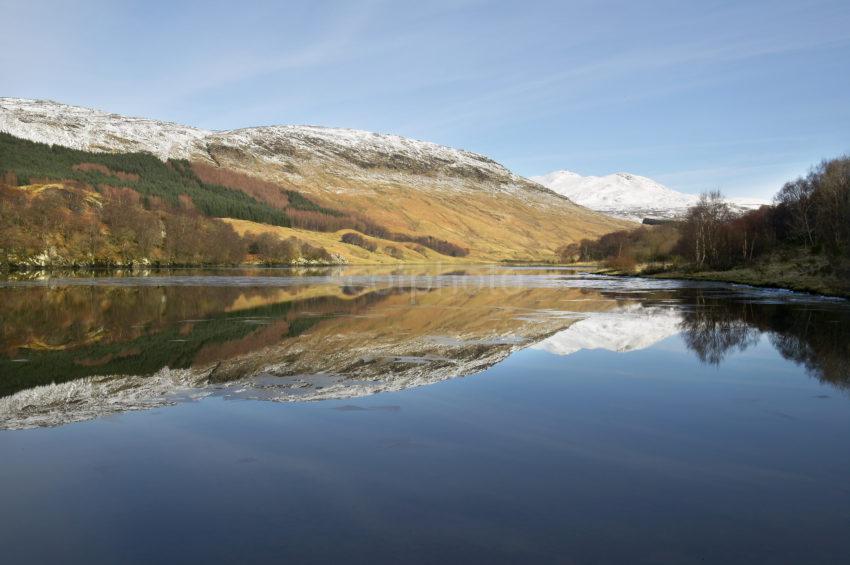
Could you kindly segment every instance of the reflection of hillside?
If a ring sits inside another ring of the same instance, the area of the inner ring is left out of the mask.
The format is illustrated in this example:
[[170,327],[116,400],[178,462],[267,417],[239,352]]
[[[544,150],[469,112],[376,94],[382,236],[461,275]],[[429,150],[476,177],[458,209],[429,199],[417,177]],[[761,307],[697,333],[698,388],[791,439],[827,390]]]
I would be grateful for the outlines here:
[[335,285],[304,285],[281,288],[195,287],[110,287],[76,286],[49,288],[27,287],[7,289],[3,292],[2,324],[0,328],[0,355],[13,357],[25,350],[69,350],[87,346],[96,342],[107,343],[123,342],[162,330],[168,326],[185,321],[189,322],[220,312],[238,312],[283,302],[323,296],[351,296]]
[[[453,289],[382,288],[365,290],[327,287],[328,295],[292,298],[287,291],[270,287],[267,293],[245,295],[223,287],[225,308],[236,302],[255,305],[268,300],[269,304],[232,312],[206,312],[203,317],[178,307],[179,314],[151,305],[139,310],[155,316],[155,320],[141,322],[149,333],[124,333],[121,341],[114,335],[97,343],[53,351],[29,352],[29,362],[15,365],[9,358],[1,362],[10,372],[0,385],[7,398],[0,398],[0,420],[5,412],[6,426],[21,425],[24,411],[28,422],[70,421],[116,410],[136,409],[168,402],[171,395],[188,388],[198,395],[223,386],[231,393],[280,400],[345,397],[410,387],[477,372],[503,359],[513,351],[564,328],[576,320],[575,311],[615,308],[617,303],[586,290],[541,288]],[[162,289],[151,288],[148,295],[154,303],[161,301]],[[102,323],[112,315],[109,308],[96,310]],[[61,406],[53,404],[57,397],[66,399]],[[32,389],[51,382],[67,383]]]
[[[329,318],[318,323],[296,340],[283,341],[270,348],[223,362],[215,371],[214,379],[229,380],[271,368],[275,374],[308,374],[317,372],[341,374],[350,378],[371,380],[378,379],[420,378],[427,373],[435,380],[468,373],[490,365],[523,344],[537,340],[569,325],[577,318],[573,312],[613,307],[615,303],[578,290],[522,289],[462,290],[458,288],[385,293],[384,299],[373,303],[364,315]],[[569,304],[570,312],[550,309],[553,304]],[[582,298],[576,302],[564,302],[573,296]]]
[[707,295],[698,290],[690,290],[688,299],[697,306],[685,311],[682,324],[684,340],[703,362],[718,364],[731,352],[744,350],[758,342],[761,333],[767,333],[772,344],[783,357],[804,366],[808,373],[825,382],[841,386],[850,386],[850,310],[845,305],[820,308],[816,305],[804,308],[794,304],[732,301]]
[[[26,312],[18,312],[27,340],[23,347],[13,342],[5,348],[27,360],[21,363],[11,356],[0,358],[0,396],[29,387],[54,382],[61,382],[96,375],[141,375],[153,373],[163,367],[183,368],[192,366],[200,351],[240,340],[249,335],[263,332],[271,321],[282,322],[285,333],[277,333],[276,340],[302,332],[320,319],[313,313],[354,311],[368,304],[373,298],[366,294],[346,295],[334,286],[326,296],[314,296],[315,289],[302,293],[295,287],[282,290],[271,288],[266,289],[153,287],[128,289],[77,287],[67,289],[63,300],[46,301],[44,310],[30,313],[34,321],[28,328]],[[242,301],[261,305],[232,311],[231,305]],[[48,317],[54,313],[66,316],[53,326]],[[3,330],[16,339],[14,324],[5,324]],[[51,347],[32,348],[32,343],[52,342]],[[97,327],[100,338],[93,341],[87,338],[93,331]],[[226,350],[219,350],[217,361]],[[90,300],[79,301],[80,294]]]

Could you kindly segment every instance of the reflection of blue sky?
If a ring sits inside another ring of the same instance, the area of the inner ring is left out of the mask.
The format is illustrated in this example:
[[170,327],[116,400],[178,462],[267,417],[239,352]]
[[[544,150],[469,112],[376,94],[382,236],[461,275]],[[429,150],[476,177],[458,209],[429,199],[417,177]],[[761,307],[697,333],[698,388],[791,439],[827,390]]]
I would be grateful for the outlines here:
[[565,357],[525,349],[482,374],[422,388],[355,399],[309,403],[227,402],[220,398],[47,430],[0,433],[0,484],[5,484],[0,536],[7,562],[147,562],[165,554],[173,561],[380,561],[387,555],[409,555],[410,547],[423,547],[447,561],[460,562],[471,553],[488,561],[545,562],[548,555],[606,555],[602,562],[631,563],[635,555],[651,555],[662,549],[672,562],[685,562],[697,551],[727,563],[766,561],[778,551],[806,562],[831,562],[811,555],[844,556],[850,548],[845,519],[850,497],[850,461],[844,448],[850,441],[850,398],[804,375],[802,369],[776,355],[766,342],[730,358],[720,367],[703,365],[684,349],[656,347],[621,354],[590,349]]
[[276,123],[307,123],[396,133],[487,153],[526,176],[563,168],[598,175],[624,170],[651,177],[687,193],[718,187],[733,195],[771,196],[781,182],[823,158],[848,150],[850,65],[850,4],[841,0],[726,3],[706,2],[485,2],[476,0],[432,2],[248,2],[235,9],[227,2],[58,2],[0,0],[5,30],[0,35],[0,95],[43,98],[217,129]]

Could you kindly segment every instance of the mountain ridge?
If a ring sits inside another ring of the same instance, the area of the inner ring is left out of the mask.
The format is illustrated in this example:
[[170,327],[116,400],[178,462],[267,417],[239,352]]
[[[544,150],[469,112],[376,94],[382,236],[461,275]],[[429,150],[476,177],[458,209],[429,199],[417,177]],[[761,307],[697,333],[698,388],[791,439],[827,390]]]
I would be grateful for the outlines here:
[[[316,125],[265,125],[223,130],[211,130],[184,125],[174,122],[127,116],[84,107],[64,104],[50,100],[35,100],[16,98],[0,98],[0,130],[28,140],[90,151],[113,152],[119,151],[130,152],[139,150],[152,153],[161,159],[205,159],[215,161],[203,144],[232,145],[240,142],[272,156],[275,149],[288,153],[311,145],[324,144],[326,150],[355,147],[364,153],[403,153],[407,158],[428,156],[455,166],[477,166],[503,175],[520,184],[528,181],[485,155],[426,141],[396,135],[349,128],[339,128]],[[287,146],[270,144],[274,137],[286,138],[291,143]]]

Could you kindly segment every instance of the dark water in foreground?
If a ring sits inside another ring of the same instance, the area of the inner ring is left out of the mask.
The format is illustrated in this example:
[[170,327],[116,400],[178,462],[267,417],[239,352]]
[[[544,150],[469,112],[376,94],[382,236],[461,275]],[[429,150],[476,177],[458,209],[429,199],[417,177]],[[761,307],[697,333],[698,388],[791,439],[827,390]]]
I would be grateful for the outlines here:
[[718,284],[610,279],[560,269],[478,268],[464,269],[218,272],[139,277],[76,277],[0,282],[0,557],[2,563],[292,562],[401,563],[848,563],[850,554],[850,302]]

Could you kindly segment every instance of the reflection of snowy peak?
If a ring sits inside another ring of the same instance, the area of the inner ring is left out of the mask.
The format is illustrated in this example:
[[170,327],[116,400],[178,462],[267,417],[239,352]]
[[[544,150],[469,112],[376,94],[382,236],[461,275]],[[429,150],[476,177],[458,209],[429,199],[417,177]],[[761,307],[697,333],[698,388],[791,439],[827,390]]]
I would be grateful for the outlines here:
[[647,348],[666,338],[679,333],[681,317],[675,310],[654,307],[650,308],[635,306],[623,310],[595,313],[546,339],[532,346],[533,349],[543,350],[556,355],[569,355],[584,349],[602,349],[618,352],[625,352]]
[[[644,218],[672,218],[683,215],[686,210],[697,202],[698,196],[675,191],[649,178],[627,173],[619,173],[602,176],[583,176],[570,171],[561,170],[531,179],[585,207],[629,220],[640,221]],[[766,202],[749,198],[732,198],[727,201],[736,212],[757,208]]]

